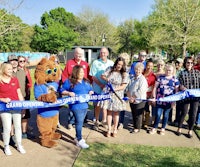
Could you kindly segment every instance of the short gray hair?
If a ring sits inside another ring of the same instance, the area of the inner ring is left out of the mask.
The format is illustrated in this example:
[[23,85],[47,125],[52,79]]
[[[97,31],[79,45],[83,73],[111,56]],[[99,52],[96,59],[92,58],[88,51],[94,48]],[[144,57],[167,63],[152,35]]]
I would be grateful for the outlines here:
[[144,64],[140,62],[136,63],[136,64],[134,68],[134,70],[137,68],[141,69],[143,72],[144,68]]

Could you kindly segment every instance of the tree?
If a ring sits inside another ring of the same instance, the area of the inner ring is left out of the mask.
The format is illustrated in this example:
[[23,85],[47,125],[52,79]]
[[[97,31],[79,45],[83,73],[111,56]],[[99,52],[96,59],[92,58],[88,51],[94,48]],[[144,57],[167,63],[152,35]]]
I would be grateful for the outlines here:
[[7,0],[0,0],[0,7],[3,9],[0,9],[0,37],[1,37],[5,34],[9,33],[11,31],[20,31],[22,28],[22,21],[20,21],[17,19],[11,19],[15,17],[14,16],[12,13],[19,8],[22,4],[24,0],[17,1],[16,4],[13,3]]
[[191,47],[193,43],[200,43],[200,37],[199,39],[200,31],[200,1],[198,0],[155,0],[155,3],[154,10],[150,16],[149,16],[152,26],[154,29],[152,33],[151,44],[153,46],[157,46],[170,49],[171,48],[175,48],[179,49],[181,46],[182,50],[182,54],[184,58],[186,55],[187,49]]
[[0,10],[0,16],[2,16],[4,17],[1,17],[0,26],[1,31],[0,32],[0,50],[3,51],[7,52],[10,51],[19,51],[22,45],[22,38],[21,33],[22,35],[22,29],[25,27],[20,18],[15,16],[16,15],[8,14],[6,10],[2,9],[4,10]]
[[42,15],[41,20],[41,26],[35,25],[34,29],[35,31],[31,44],[31,48],[35,49],[34,50],[47,52],[54,53],[58,53],[59,51],[63,51],[70,48],[77,42],[78,38],[78,33],[74,31],[77,26],[77,19],[72,13],[66,12],[64,8],[59,7],[50,11],[49,13],[46,12]]
[[[100,46],[104,45],[112,47],[112,49],[116,50],[116,41],[114,37],[115,37],[116,30],[115,26],[111,23],[110,24],[109,18],[108,16],[100,11],[96,10],[92,10],[91,8],[86,7],[82,9],[82,10],[78,15],[80,25],[78,30],[80,34],[80,39],[79,44],[81,45]],[[102,41],[103,37],[105,37],[105,41]]]
[[149,46],[148,44],[149,42],[149,37],[150,37],[148,24],[146,23],[149,23],[145,20],[141,21],[141,22],[137,20],[134,20],[134,31],[132,35],[130,36],[130,40],[132,47],[136,51],[144,50],[148,50]]
[[34,33],[34,27],[27,25],[24,26],[27,28],[22,29],[22,40],[23,38],[22,42],[21,51],[31,51],[32,49],[31,50],[30,45],[32,38],[32,37]]
[[132,61],[132,57],[135,52],[139,52],[141,50],[147,50],[148,48],[149,33],[147,23],[145,20],[141,21],[130,19],[131,20],[126,20],[125,22],[120,24],[117,29],[118,29],[119,40],[120,46],[119,48],[119,52],[126,52],[131,54],[131,59]]
[[135,50],[134,46],[132,44],[131,39],[130,39],[133,34],[134,34],[134,20],[130,19],[131,20],[127,20],[120,24],[117,28],[117,32],[119,40],[120,47],[119,48],[119,52],[124,52],[131,53],[131,57],[132,56]]

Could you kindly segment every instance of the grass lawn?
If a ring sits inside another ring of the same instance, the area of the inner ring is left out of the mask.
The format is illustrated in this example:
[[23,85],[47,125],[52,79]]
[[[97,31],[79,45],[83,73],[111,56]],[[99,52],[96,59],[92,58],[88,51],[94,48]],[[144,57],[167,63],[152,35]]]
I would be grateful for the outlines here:
[[74,167],[131,167],[135,166],[140,167],[184,167],[195,167],[200,166],[200,158],[199,160],[200,153],[200,149],[194,148],[184,148],[164,147],[144,146],[140,145],[120,144],[121,145],[114,144],[92,143],[89,149],[82,149],[79,155],[77,160],[75,162]]

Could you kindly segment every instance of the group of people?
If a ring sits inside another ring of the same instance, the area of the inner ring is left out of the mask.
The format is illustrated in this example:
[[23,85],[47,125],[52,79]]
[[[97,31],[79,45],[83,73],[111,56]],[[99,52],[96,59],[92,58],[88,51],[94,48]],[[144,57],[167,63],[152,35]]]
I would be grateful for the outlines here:
[[[117,133],[119,129],[123,128],[124,118],[127,102],[122,99],[126,96],[129,101],[132,115],[133,125],[132,133],[139,133],[142,127],[146,127],[152,124],[153,126],[149,132],[151,134],[155,134],[158,130],[158,126],[163,114],[162,125],[160,132],[161,136],[165,134],[166,126],[169,120],[172,121],[172,112],[174,107],[176,107],[176,117],[174,121],[178,127],[176,134],[180,136],[182,132],[182,126],[188,112],[189,115],[188,124],[188,137],[192,138],[192,132],[195,122],[200,125],[200,116],[198,107],[199,103],[199,98],[195,97],[176,102],[161,102],[156,100],[160,98],[169,96],[186,89],[200,89],[200,54],[197,58],[197,65],[194,65],[194,57],[187,57],[183,60],[179,58],[175,63],[165,63],[162,59],[157,61],[157,69],[154,71],[154,62],[152,59],[146,60],[147,52],[143,50],[139,52],[138,61],[133,62],[129,68],[130,55],[124,53],[119,55],[114,62],[108,58],[109,54],[109,50],[105,47],[101,47],[99,58],[93,61],[90,67],[87,62],[83,60],[84,52],[83,48],[77,47],[74,52],[74,58],[67,61],[65,68],[62,72],[61,79],[62,82],[60,92],[64,96],[74,96],[84,94],[101,94],[109,91],[111,99],[103,101],[93,102],[94,108],[94,124],[93,129],[98,130],[100,125],[104,126],[107,131],[105,137],[117,137]],[[0,70],[0,101],[7,103],[13,100],[19,100],[30,99],[30,90],[32,83],[29,71],[22,64],[26,61],[25,57],[20,56],[17,58],[12,55],[8,57],[8,61],[2,64]],[[15,133],[17,148],[21,154],[26,152],[21,144],[21,140],[22,136],[26,136],[27,126],[27,119],[30,118],[30,112],[23,110],[22,112],[16,111],[1,112],[1,116],[3,127],[3,131],[4,151],[7,156],[12,154],[9,147],[9,140]],[[77,146],[84,148],[90,147],[82,137],[82,128],[87,115],[88,103],[84,102],[85,103],[69,104],[68,129],[72,129],[75,125],[76,135],[74,140]],[[12,133],[12,120],[13,118],[13,125],[15,130]],[[108,83],[112,85],[112,89],[106,86]],[[102,110],[102,118],[100,122],[100,113]],[[14,73],[15,69],[17,69],[17,73]],[[12,90],[12,93],[7,89]],[[12,77],[13,75],[18,78]],[[21,117],[23,118],[21,122]]]
[[[142,126],[146,127],[151,124],[153,126],[149,132],[151,134],[156,134],[161,118],[163,114],[161,131],[159,133],[164,136],[167,123],[172,121],[172,113],[176,106],[176,116],[174,122],[178,127],[176,134],[179,136],[181,135],[181,129],[187,113],[189,114],[188,125],[188,132],[187,137],[192,138],[192,132],[195,122],[198,124],[199,117],[197,111],[198,113],[199,98],[195,97],[182,100],[182,101],[174,102],[162,102],[155,100],[160,98],[169,96],[186,89],[199,89],[200,85],[200,78],[199,63],[200,55],[197,56],[197,65],[194,65],[195,61],[193,57],[186,57],[184,60],[179,58],[174,62],[169,62],[165,63],[162,59],[157,60],[157,69],[154,71],[154,62],[152,59],[146,60],[147,52],[143,50],[139,52],[138,61],[133,62],[129,68],[130,55],[124,53],[118,56],[114,62],[108,59],[109,52],[107,48],[103,47],[100,52],[99,59],[93,61],[89,69],[89,65],[85,65],[85,76],[92,85],[93,91],[98,94],[106,93],[108,89],[106,85],[110,83],[114,89],[110,91],[111,99],[106,101],[94,102],[94,124],[93,129],[98,131],[100,124],[107,129],[106,137],[116,137],[119,129],[123,128],[124,115],[126,110],[126,102],[121,99],[126,96],[128,97],[132,114],[133,122],[133,128],[130,133],[139,133]],[[78,62],[76,57],[72,61],[76,64],[88,64],[82,60]],[[62,75],[65,75],[66,68],[74,68],[67,63]],[[100,122],[100,111],[102,111],[102,118]],[[76,55],[76,49],[74,54]],[[68,76],[70,76],[69,72]]]
[[[1,64],[0,71],[0,101],[7,103],[13,100],[30,100],[30,90],[32,86],[32,82],[29,70],[26,67],[27,60],[26,57],[22,56],[9,55],[8,57],[8,61]],[[20,153],[25,154],[26,152],[22,145],[22,138],[27,138],[28,120],[30,117],[30,112],[27,108],[26,110],[17,110],[5,111],[1,111],[1,120],[3,128],[3,133],[4,151],[6,155],[12,155],[12,153],[10,149],[9,144],[14,146],[15,144],[17,145],[17,149]]]

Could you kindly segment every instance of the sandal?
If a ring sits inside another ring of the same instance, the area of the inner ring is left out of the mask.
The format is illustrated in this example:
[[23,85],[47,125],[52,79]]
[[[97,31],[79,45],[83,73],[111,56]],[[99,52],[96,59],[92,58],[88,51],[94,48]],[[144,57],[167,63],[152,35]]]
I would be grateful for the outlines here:
[[115,130],[112,135],[113,137],[117,137],[117,130]]
[[107,131],[106,136],[107,137],[111,137],[111,131]]

